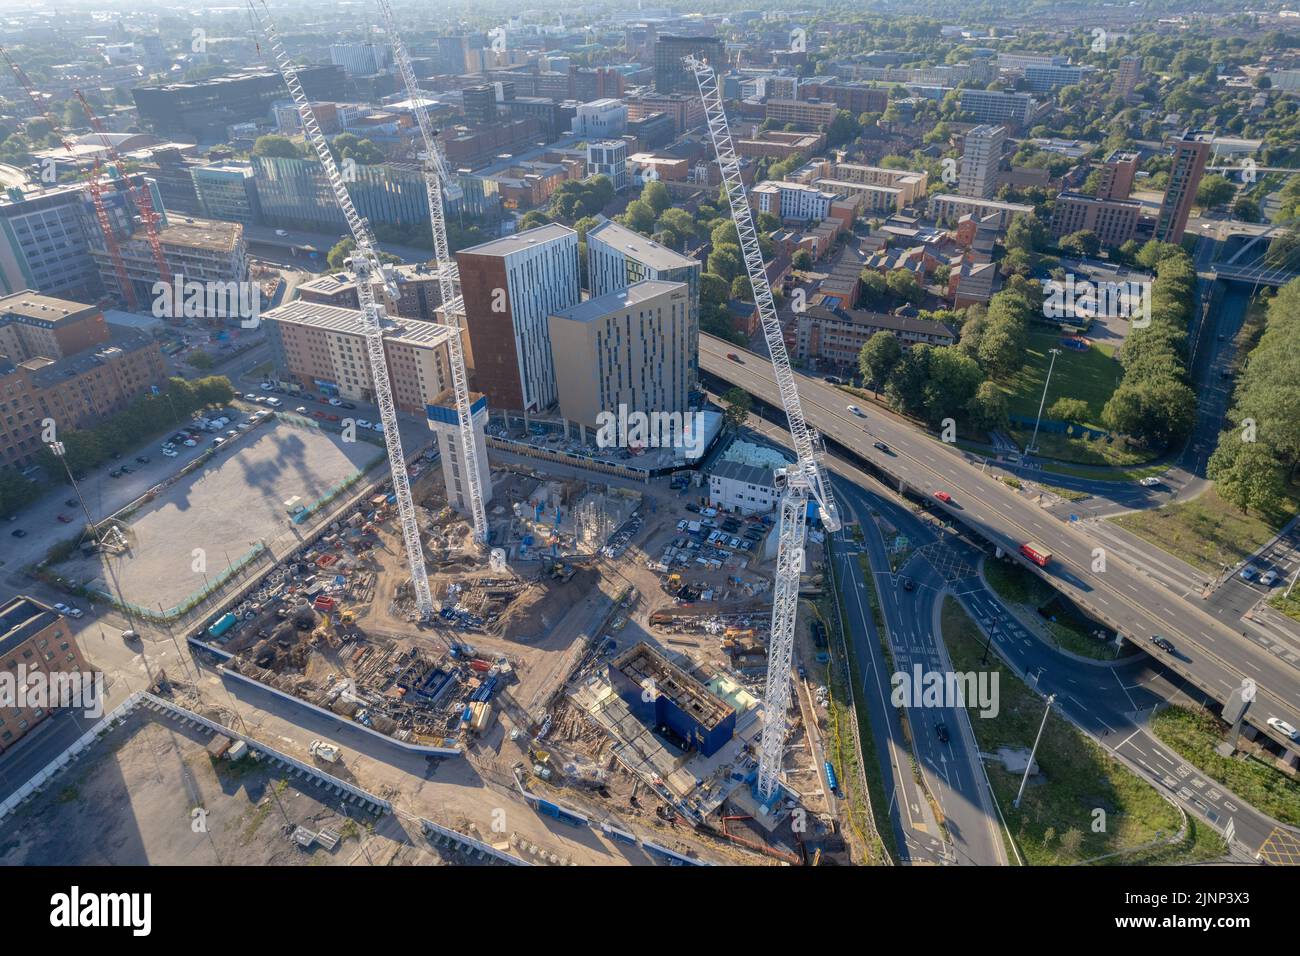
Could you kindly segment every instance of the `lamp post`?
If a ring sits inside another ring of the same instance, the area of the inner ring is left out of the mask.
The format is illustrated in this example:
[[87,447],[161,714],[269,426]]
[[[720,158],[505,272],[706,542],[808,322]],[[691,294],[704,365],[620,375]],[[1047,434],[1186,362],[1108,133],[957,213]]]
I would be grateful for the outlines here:
[[1026,766],[1018,792],[1013,805],[1017,809],[1019,809],[1030,772],[1033,766],[1036,754],[1045,726],[1048,717],[1055,699],[1055,693],[1047,697],[1045,712]]
[[1042,395],[1033,433],[1030,444],[1025,449],[1025,456],[1032,454],[1036,449],[1036,440],[1052,374],[1056,357],[1061,354],[1061,349],[1053,347],[1049,350],[1051,357]]
[[84,513],[92,537],[96,537],[95,524],[87,505],[80,491],[76,481],[66,460],[66,446],[60,441],[49,442],[50,452],[60,460],[64,467],[66,473]]

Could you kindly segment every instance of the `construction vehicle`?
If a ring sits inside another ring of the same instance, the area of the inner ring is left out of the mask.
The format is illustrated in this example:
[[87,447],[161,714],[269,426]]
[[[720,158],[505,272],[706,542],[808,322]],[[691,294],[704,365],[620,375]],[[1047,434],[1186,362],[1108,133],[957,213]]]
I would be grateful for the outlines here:
[[771,361],[797,460],[792,466],[774,472],[774,483],[780,495],[779,543],[773,597],[762,733],[756,795],[764,810],[777,806],[781,799],[779,779],[785,745],[786,717],[790,701],[792,657],[810,499],[817,504],[823,527],[829,534],[839,529],[840,521],[819,450],[820,440],[806,422],[771,290],[759,240],[724,108],[721,88],[713,66],[693,55],[683,59],[694,75],[704,105],[708,127]]
[[336,763],[340,760],[341,754],[341,749],[332,744],[317,739],[312,741],[309,747],[309,754],[314,758],[330,764]]
[[[357,211],[293,64],[271,19],[265,0],[249,0],[249,10],[266,34],[277,67],[286,84],[299,115],[304,134],[314,150],[356,245],[347,263],[356,280],[357,295],[365,327],[365,344],[392,477],[392,498],[398,513],[411,577],[412,589],[418,617],[425,621],[433,620],[435,609],[424,560],[423,547],[402,445],[389,373],[383,334],[387,318],[385,308],[376,300],[376,284],[390,301],[398,301],[401,294],[392,268],[381,260],[371,228]],[[448,355],[461,425],[462,447],[471,488],[477,479],[478,465],[471,424],[469,442],[464,441],[466,423],[471,419],[467,380],[460,331],[454,328],[448,339]],[[480,525],[486,539],[486,520]],[[481,496],[475,499],[480,510]]]

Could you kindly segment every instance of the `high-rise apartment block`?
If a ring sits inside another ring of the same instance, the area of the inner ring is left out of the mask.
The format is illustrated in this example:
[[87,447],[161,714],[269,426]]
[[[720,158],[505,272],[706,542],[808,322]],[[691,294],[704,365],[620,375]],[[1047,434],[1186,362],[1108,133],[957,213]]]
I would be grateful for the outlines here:
[[487,396],[491,407],[514,410],[540,411],[557,402],[558,394],[547,318],[577,304],[580,298],[577,232],[560,224],[547,224],[456,252],[468,333],[468,359],[473,387]]
[[1154,238],[1159,241],[1180,243],[1209,157],[1213,136],[1208,132],[1185,131],[1174,144],[1173,153],[1168,182],[1155,225]]
[[724,41],[716,37],[660,35],[654,45],[655,87],[658,93],[683,93],[691,95],[697,94],[698,88],[694,75],[686,66],[683,60],[689,54],[707,61],[720,71],[725,64]]
[[1006,128],[985,123],[968,130],[965,135],[957,194],[964,196],[987,199],[993,198],[996,193],[998,172],[1006,136]]

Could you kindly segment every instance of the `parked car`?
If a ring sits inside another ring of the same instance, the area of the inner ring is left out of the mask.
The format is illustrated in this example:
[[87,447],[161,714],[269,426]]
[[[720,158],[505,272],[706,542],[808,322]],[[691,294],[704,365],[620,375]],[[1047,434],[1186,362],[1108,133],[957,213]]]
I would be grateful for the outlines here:
[[1160,479],[1154,476],[1148,476],[1140,479],[1139,484],[1143,487],[1158,487],[1161,483]]
[[78,608],[61,603],[54,603],[53,608],[61,614],[76,619],[83,617],[85,613]]
[[21,538],[26,536],[26,531],[22,529],[14,529],[11,533],[12,536],[16,538]]
[[343,401],[340,406],[341,407],[348,410],[353,410],[357,407],[353,402]]
[[359,419],[355,422],[358,427],[370,429],[371,423],[367,420],[363,419]]
[[136,462],[140,464],[149,464],[151,460],[148,456],[140,455],[135,458]]
[[304,406],[298,406],[295,410],[296,413],[302,415],[307,415],[309,410]]
[[258,396],[252,393],[246,393],[242,396],[245,401],[251,402],[255,402],[258,400]]
[[1279,575],[1277,571],[1273,569],[1268,569],[1260,576],[1259,583],[1266,587],[1272,587],[1274,583],[1278,580]]
[[178,456],[178,452],[173,448],[169,447],[163,449],[162,453],[165,457],[174,458]]
[[332,406],[336,407],[340,407],[344,404],[340,399],[332,397],[328,399],[328,403]]
[[182,443],[187,447],[196,447],[197,441],[191,438],[186,440]]
[[271,382],[262,382],[259,387],[263,390],[268,391],[274,389],[274,384]]
[[1300,741],[1300,732],[1293,726],[1287,722],[1278,718],[1269,718],[1267,721],[1268,725],[1293,741]]
[[1247,564],[1239,573],[1240,578],[1246,581],[1250,581],[1257,577],[1260,573],[1260,569],[1252,564]]

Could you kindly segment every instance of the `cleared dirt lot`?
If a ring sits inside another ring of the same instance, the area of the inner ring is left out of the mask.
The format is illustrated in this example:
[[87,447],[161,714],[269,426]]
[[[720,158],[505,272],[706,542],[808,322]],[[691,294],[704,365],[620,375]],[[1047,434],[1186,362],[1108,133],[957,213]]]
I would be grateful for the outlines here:
[[[414,826],[388,815],[378,820],[353,808],[351,818],[341,808],[321,802],[321,788],[299,789],[299,780],[282,777],[264,763],[212,761],[205,750],[205,740],[169,721],[139,711],[91,748],[78,762],[54,779],[48,791],[0,825],[0,865],[437,865],[440,861]],[[303,851],[288,838],[296,825],[317,832],[327,827],[343,838],[332,851],[318,845]],[[203,827],[195,824],[194,808],[202,808]]]
[[[228,450],[218,453],[207,466],[181,480],[131,516],[128,525],[132,548],[121,556],[102,555],[68,562],[58,570],[75,581],[94,581],[105,591],[115,574],[126,600],[149,608],[176,606],[205,586],[205,579],[216,580],[231,561],[236,563],[260,541],[268,542],[292,530],[283,502],[297,495],[306,506],[383,456],[382,449],[368,442],[345,443],[336,435],[273,420],[240,437]],[[207,568],[194,571],[194,549],[202,549]]]

